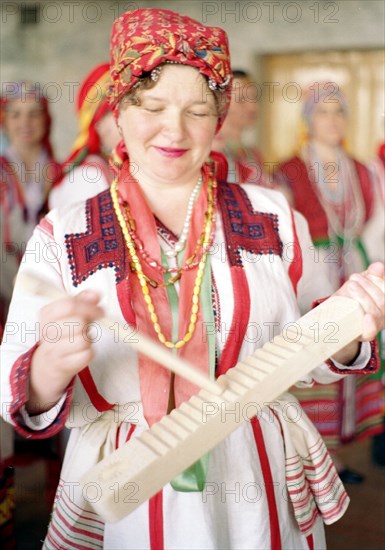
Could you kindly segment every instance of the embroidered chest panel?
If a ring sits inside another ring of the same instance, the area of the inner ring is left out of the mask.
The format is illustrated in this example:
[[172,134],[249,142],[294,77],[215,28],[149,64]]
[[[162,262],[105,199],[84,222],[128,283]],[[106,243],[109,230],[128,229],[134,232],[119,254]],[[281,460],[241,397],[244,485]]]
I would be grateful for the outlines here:
[[218,186],[218,200],[222,215],[224,235],[225,235],[227,252],[229,260],[231,266],[243,266],[243,259],[246,255],[241,252],[258,255],[265,254],[272,254],[282,256],[282,251],[283,247],[278,230],[278,216],[272,213],[256,212],[253,208],[247,194],[242,187],[236,184],[229,184],[221,182]]
[[116,283],[120,282],[125,277],[127,270],[127,260],[126,249],[121,230],[115,217],[109,189],[92,198],[87,200],[85,209],[86,223],[86,232],[65,234],[65,241],[68,259],[72,275],[73,286],[77,286],[95,272],[104,268],[114,268]]
[[[115,217],[109,189],[86,202],[85,212],[86,220],[86,231],[82,233],[73,233],[64,235],[68,259],[72,275],[72,280],[75,287],[79,285],[95,272],[104,268],[114,268],[116,283],[124,279],[128,271],[128,261],[126,248],[121,230]],[[273,254],[282,256],[282,243],[279,236],[278,227],[278,216],[274,213],[255,212],[246,193],[238,184],[219,183],[218,192],[218,201],[222,215],[226,245],[230,266],[243,266],[244,252],[252,254]]]

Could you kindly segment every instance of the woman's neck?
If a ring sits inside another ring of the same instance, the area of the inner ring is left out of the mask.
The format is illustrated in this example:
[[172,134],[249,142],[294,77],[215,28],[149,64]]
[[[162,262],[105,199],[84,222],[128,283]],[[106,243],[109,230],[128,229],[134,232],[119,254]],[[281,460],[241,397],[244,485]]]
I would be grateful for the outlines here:
[[158,219],[177,236],[181,234],[186,217],[189,200],[194,189],[198,181],[200,174],[197,177],[184,183],[168,183],[160,186],[158,182],[148,182],[144,179],[140,178],[136,178],[144,195],[149,208]]
[[340,148],[337,144],[337,146],[326,144],[322,142],[316,140],[312,140],[311,144],[315,150],[320,160],[325,163],[330,162],[337,162],[339,154]]

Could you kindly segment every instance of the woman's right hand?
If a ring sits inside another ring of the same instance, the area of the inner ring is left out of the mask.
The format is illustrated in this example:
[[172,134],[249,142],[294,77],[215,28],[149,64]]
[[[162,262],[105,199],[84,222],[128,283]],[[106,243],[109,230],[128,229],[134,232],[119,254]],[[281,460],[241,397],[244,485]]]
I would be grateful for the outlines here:
[[68,385],[76,374],[85,368],[93,358],[92,340],[87,333],[87,324],[96,321],[104,315],[103,310],[97,305],[101,297],[95,292],[86,290],[73,297],[67,297],[53,302],[41,309],[39,321],[41,338],[32,359],[30,377],[30,396],[26,407],[29,414],[38,414],[50,409],[63,395]]

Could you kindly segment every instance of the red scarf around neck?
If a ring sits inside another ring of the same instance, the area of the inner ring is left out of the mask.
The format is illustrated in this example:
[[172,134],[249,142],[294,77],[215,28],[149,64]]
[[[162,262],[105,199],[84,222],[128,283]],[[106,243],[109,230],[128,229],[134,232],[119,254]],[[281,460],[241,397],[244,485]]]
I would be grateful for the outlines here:
[[[124,203],[128,203],[132,218],[135,220],[137,238],[144,244],[147,253],[158,265],[162,265],[161,252],[155,219],[146,201],[140,186],[130,173],[128,159],[123,165],[119,175],[119,193]],[[139,373],[141,394],[145,418],[150,426],[161,419],[167,412],[170,391],[171,373],[152,360],[139,354]],[[191,362],[198,370],[207,375],[209,371],[208,344],[205,337],[206,329],[200,306],[195,330],[190,340],[176,352],[180,357]],[[186,247],[185,259],[192,255],[204,225],[207,208],[207,188],[212,165],[205,164],[202,171],[203,184],[194,206]],[[183,338],[187,331],[190,320],[193,292],[197,271],[196,267],[183,272],[180,282],[179,299],[178,339]],[[132,301],[131,306],[135,314],[137,330],[158,341],[143,295],[137,274],[129,273]],[[166,288],[148,285],[152,301],[163,333],[168,340],[172,340],[172,320],[171,309]],[[174,386],[175,403],[176,407],[198,392],[199,387],[175,375]],[[138,254],[143,264],[143,270],[147,276],[159,283],[163,283],[163,274],[155,267],[148,266]]]

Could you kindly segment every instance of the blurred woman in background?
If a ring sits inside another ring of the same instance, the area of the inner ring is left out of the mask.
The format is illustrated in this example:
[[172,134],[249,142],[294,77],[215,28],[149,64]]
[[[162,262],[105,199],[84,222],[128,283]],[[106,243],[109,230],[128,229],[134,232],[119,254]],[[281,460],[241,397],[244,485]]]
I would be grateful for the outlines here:
[[[326,82],[311,86],[305,98],[302,114],[305,127],[304,142],[298,154],[281,164],[277,177],[293,207],[303,214],[308,222],[314,246],[315,260],[336,289],[353,273],[366,268],[369,262],[368,255],[361,238],[365,225],[373,212],[373,187],[368,169],[345,151],[344,146],[348,122],[348,109],[346,98],[334,83]],[[303,407],[318,428],[330,450],[336,451],[341,445],[359,437],[376,434],[381,431],[381,410],[380,381],[369,378],[352,377],[321,387],[316,384],[311,388],[296,389],[293,393],[299,398]],[[360,483],[364,477],[344,467],[334,452],[334,457],[341,479],[346,483]]]
[[69,158],[63,164],[63,177],[57,181],[49,196],[49,204],[50,208],[60,207],[89,198],[108,188],[112,180],[112,175],[108,163],[108,157],[119,141],[120,137],[115,120],[108,104],[106,96],[109,86],[109,64],[105,63],[97,66],[87,75],[80,88],[77,98],[77,110],[79,121],[79,134],[73,145]]
[[13,281],[27,242],[35,226],[46,211],[46,203],[47,195],[54,181],[60,175],[60,165],[55,161],[50,141],[51,121],[48,106],[48,100],[42,93],[39,83],[15,82],[6,94],[1,98],[3,125],[7,144],[0,157],[0,178],[1,192],[0,196],[1,220],[0,228],[2,248],[2,279],[0,299],[0,323],[4,323],[13,288]]
[[[1,97],[1,129],[2,133],[0,163],[0,205],[1,219],[0,224],[1,246],[0,327],[0,341],[13,290],[14,280],[27,242],[31,236],[34,228],[46,211],[47,194],[54,180],[60,173],[60,165],[55,162],[50,141],[51,121],[47,98],[42,94],[39,83],[23,82],[14,82],[9,85],[8,92]],[[14,494],[14,431],[0,420],[0,539],[5,550],[15,549],[14,516],[15,499]]]
[[233,81],[231,95],[231,101],[228,114],[222,128],[216,136],[213,143],[213,149],[224,154],[228,163],[228,182],[233,183],[249,183],[269,187],[274,187],[272,175],[266,172],[261,154],[256,147],[246,144],[245,133],[254,128],[257,120],[259,110],[258,91],[256,84],[248,73],[242,70],[234,69],[233,74]]

